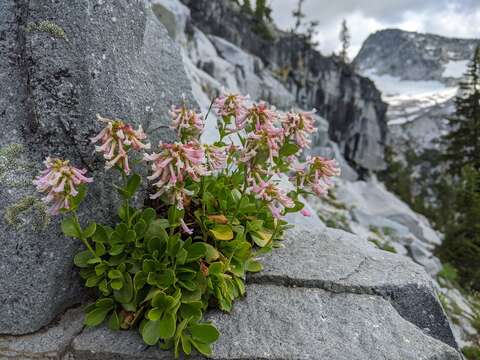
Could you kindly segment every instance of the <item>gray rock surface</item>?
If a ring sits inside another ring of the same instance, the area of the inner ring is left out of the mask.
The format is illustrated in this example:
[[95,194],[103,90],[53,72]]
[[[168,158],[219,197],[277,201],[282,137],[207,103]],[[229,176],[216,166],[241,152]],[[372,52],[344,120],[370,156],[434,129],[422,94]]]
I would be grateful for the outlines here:
[[[69,158],[78,166],[88,168],[96,180],[81,211],[81,219],[89,217],[99,221],[109,221],[116,198],[108,183],[112,181],[104,175],[102,159],[94,154],[88,139],[99,131],[102,126],[95,119],[95,113],[127,119],[136,124],[142,123],[154,143],[161,137],[168,140],[173,134],[154,130],[161,124],[166,124],[169,106],[174,102],[179,102],[184,92],[190,100],[190,85],[183,68],[179,51],[164,28],[143,1],[120,0],[115,2],[74,0],[49,2],[8,0],[0,2],[0,118],[3,129],[0,139],[0,146],[16,143],[24,146],[23,165],[10,167],[8,177],[0,175],[0,215],[2,219],[10,206],[33,194],[31,180],[40,167],[41,162],[48,154]],[[59,313],[69,306],[82,300],[79,281],[72,264],[72,257],[79,247],[78,243],[61,235],[57,218],[42,231],[28,224],[20,230],[2,221],[0,227],[0,306],[2,313],[0,320],[0,333],[20,334],[34,331],[47,324]],[[14,186],[8,182],[9,178],[25,180]],[[47,20],[47,32],[37,26]],[[19,161],[19,156],[15,155],[9,162]]]
[[73,338],[83,330],[83,308],[74,308],[66,311],[61,317],[59,321],[34,334],[19,336],[10,336],[0,337],[0,359],[59,359],[67,352]]

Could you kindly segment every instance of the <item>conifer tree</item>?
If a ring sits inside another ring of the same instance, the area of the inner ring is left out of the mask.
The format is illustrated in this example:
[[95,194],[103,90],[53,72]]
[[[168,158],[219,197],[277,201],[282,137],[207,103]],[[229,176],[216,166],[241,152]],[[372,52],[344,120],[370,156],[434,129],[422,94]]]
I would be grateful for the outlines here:
[[266,14],[266,10],[267,6],[266,4],[266,0],[257,0],[256,3],[255,12],[254,14],[258,21],[263,21],[264,18]]
[[477,47],[474,54],[474,58],[469,65],[465,75],[465,79],[460,85],[460,91],[455,100],[456,111],[455,115],[449,119],[449,123],[451,130],[444,138],[446,145],[446,149],[444,158],[449,162],[449,170],[452,175],[456,176],[460,176],[463,168],[466,164],[472,166],[476,171],[480,171],[480,48]]
[[348,63],[349,62],[348,57],[348,51],[350,44],[350,35],[346,20],[344,19],[343,18],[342,25],[339,37],[342,45],[342,48],[340,54],[339,54],[341,58],[344,63]]
[[245,10],[245,12],[250,14],[253,13],[253,12],[250,0],[245,0],[243,1],[243,5],[242,8],[244,12]]
[[292,16],[296,19],[295,26],[293,30],[294,33],[298,33],[303,23],[303,19],[304,19],[306,15],[303,12],[303,4],[305,0],[298,0],[297,7],[292,13]]

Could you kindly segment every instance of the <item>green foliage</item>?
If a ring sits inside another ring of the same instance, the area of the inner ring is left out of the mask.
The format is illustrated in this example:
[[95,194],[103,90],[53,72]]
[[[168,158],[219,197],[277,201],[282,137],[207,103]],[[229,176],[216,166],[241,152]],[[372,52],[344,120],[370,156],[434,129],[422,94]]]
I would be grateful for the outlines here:
[[445,280],[452,284],[456,283],[458,279],[458,272],[451,264],[447,263],[444,263],[442,269],[437,276],[441,279]]
[[462,352],[465,357],[469,360],[480,360],[480,347],[476,346],[466,346],[462,348]]
[[443,261],[451,263],[458,271],[460,285],[466,288],[470,288],[476,290],[480,290],[480,221],[480,173],[467,165],[463,170],[456,192],[455,209],[455,218],[448,228],[446,234],[445,238],[439,250],[439,255]]
[[203,322],[203,315],[209,304],[216,304],[221,310],[229,312],[235,299],[245,294],[245,277],[247,272],[261,272],[262,266],[256,258],[258,249],[263,253],[270,251],[281,238],[287,223],[281,220],[274,219],[266,204],[252,196],[231,191],[238,183],[238,176],[204,177],[201,184],[202,195],[192,199],[188,212],[193,217],[184,220],[196,230],[193,236],[185,235],[180,226],[179,219],[186,214],[172,206],[165,210],[163,218],[152,208],[139,209],[128,206],[128,200],[133,197],[141,182],[140,175],[134,174],[117,190],[126,199],[118,214],[118,223],[114,227],[92,223],[83,229],[75,216],[65,218],[61,224],[64,235],[82,240],[88,249],[76,254],[74,260],[87,287],[96,289],[99,295],[98,300],[86,309],[85,325],[94,326],[106,323],[112,330],[138,328],[145,343],[173,350],[176,357],[182,352],[188,355],[193,349],[206,356],[211,355],[211,344],[217,340],[219,333],[212,324]]
[[460,92],[455,101],[456,109],[455,116],[448,119],[451,130],[444,136],[443,140],[446,144],[446,151],[443,158],[448,162],[451,174],[461,176],[463,168],[467,165],[473,167],[476,171],[480,171],[480,67],[480,47],[477,47],[473,59],[469,65],[465,75],[465,79],[460,85]]

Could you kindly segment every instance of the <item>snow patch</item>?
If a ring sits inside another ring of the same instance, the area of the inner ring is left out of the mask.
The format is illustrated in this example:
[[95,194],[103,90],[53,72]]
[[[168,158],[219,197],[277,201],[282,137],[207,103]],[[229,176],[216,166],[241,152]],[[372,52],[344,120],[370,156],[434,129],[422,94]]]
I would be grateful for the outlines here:
[[416,96],[421,94],[438,92],[443,90],[447,87],[440,82],[433,80],[419,81],[403,80],[397,77],[385,74],[381,75],[378,75],[376,69],[370,69],[365,71],[363,75],[370,78],[375,83],[376,87],[380,90],[385,101],[390,97],[399,95]]
[[466,70],[469,62],[469,60],[456,60],[458,61],[450,60],[445,66],[444,73],[443,71],[442,77],[444,77],[461,78]]

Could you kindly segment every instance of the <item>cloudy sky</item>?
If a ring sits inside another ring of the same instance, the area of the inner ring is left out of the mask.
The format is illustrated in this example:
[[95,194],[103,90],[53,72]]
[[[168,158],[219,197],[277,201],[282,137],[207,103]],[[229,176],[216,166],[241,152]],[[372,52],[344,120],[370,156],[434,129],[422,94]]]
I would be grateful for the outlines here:
[[[352,38],[351,40],[350,57],[354,57],[360,48],[362,43],[371,32],[386,28],[398,28],[413,31],[433,33],[453,37],[480,38],[480,0],[305,0],[303,13],[307,14],[307,20],[318,20],[320,24],[317,39],[320,44],[318,49],[327,54],[339,49],[338,35],[343,17],[347,20]],[[296,7],[298,0],[270,0],[269,2],[273,10],[273,17],[281,29],[290,29],[294,23],[291,13]]]

